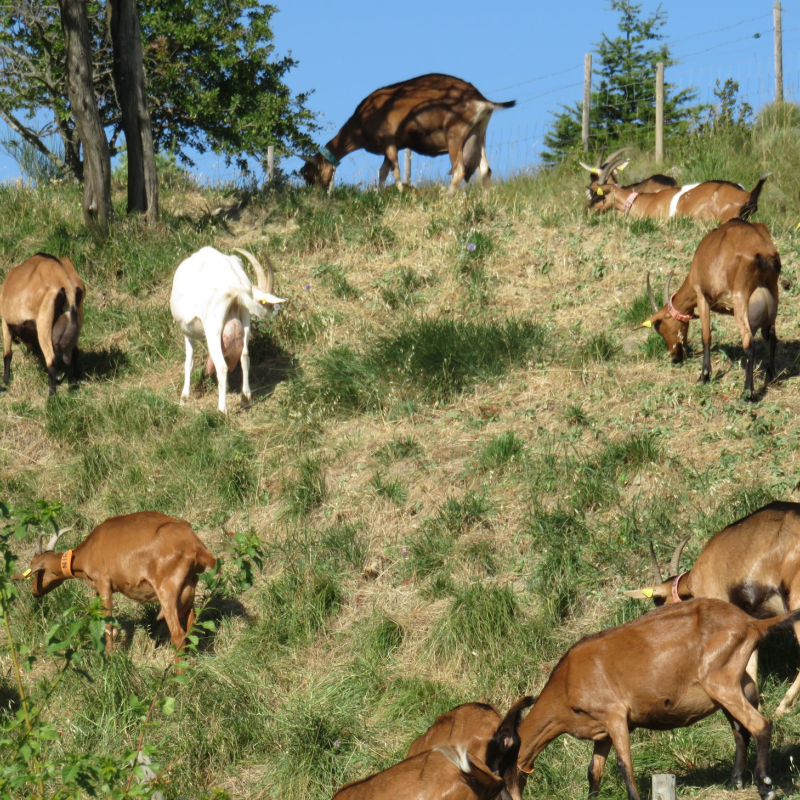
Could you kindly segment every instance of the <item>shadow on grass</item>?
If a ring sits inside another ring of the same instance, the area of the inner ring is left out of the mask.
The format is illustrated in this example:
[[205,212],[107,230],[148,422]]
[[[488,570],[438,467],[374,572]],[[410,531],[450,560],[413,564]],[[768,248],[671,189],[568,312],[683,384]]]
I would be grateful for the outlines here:
[[[144,627],[148,632],[148,636],[156,647],[172,647],[170,633],[165,621],[157,619],[161,608],[157,603],[149,603],[143,607],[143,614],[136,618],[125,618],[117,617],[121,630],[120,639],[122,647],[129,649],[136,627]],[[198,618],[199,622],[213,621],[218,629],[220,621],[231,618],[240,618],[247,619],[249,616],[245,608],[238,600],[225,596],[212,596],[208,604]],[[198,650],[202,652],[213,652],[216,637],[215,633],[196,627],[194,632],[199,638]]]
[[[268,337],[251,340],[250,347],[250,385],[253,399],[271,395],[280,383],[287,380],[298,368],[298,364],[294,356]],[[208,392],[217,392],[216,374],[207,375],[205,369],[206,361],[203,360],[203,372],[199,380],[193,385],[192,390],[200,396]],[[240,393],[242,388],[242,372],[240,362],[233,371],[228,374],[228,392]]]
[[81,350],[79,364],[80,372],[85,379],[100,380],[110,380],[127,371],[130,364],[129,356],[115,344],[109,348],[92,351]]

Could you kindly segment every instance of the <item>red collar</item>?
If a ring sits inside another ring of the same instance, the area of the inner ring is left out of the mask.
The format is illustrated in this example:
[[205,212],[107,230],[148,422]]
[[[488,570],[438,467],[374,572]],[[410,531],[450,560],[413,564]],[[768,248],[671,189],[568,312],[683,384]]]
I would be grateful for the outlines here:
[[62,572],[66,577],[73,578],[75,577],[72,570],[74,557],[71,549],[61,554],[61,566]]
[[679,312],[674,308],[673,304],[673,300],[677,292],[670,297],[668,304],[668,311],[672,318],[676,320],[681,322],[688,323],[692,319],[692,315],[683,314]]
[[634,191],[628,197],[625,202],[623,212],[625,215],[629,214],[631,208],[639,193]]
[[672,596],[673,600],[677,603],[682,602],[678,590],[679,583],[682,578],[687,574],[687,572],[683,572],[678,575],[674,580],[672,586]]

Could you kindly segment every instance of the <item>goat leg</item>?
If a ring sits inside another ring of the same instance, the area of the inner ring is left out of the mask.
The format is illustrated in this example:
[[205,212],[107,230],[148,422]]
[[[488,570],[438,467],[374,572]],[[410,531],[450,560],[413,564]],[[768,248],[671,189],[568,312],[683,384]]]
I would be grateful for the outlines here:
[[701,374],[699,382],[704,383],[709,382],[712,370],[710,352],[711,339],[710,310],[708,302],[702,292],[698,291],[697,296],[698,314],[700,318],[702,331],[703,359]]
[[724,713],[731,727],[735,745],[735,755],[733,768],[730,780],[732,786],[738,789],[744,788],[744,784],[743,777],[747,762],[747,752],[750,739],[750,733],[726,711],[724,709]]
[[608,755],[612,745],[611,737],[607,737],[594,743],[594,749],[592,759],[588,769],[589,791],[589,798],[596,798],[599,794],[599,789]]
[[640,800],[634,777],[630,744],[630,735],[626,718],[615,719],[613,724],[608,725],[609,736],[617,753],[618,768],[626,785],[628,793],[628,800]]
[[4,360],[3,382],[4,386],[8,386],[10,379],[10,367],[12,352],[12,339],[10,330],[5,320],[2,320],[2,330],[4,350]]
[[765,340],[767,341],[769,354],[768,359],[768,366],[766,374],[766,379],[768,383],[775,379],[775,358],[777,342],[777,337],[774,324],[768,328],[766,328],[762,331]]

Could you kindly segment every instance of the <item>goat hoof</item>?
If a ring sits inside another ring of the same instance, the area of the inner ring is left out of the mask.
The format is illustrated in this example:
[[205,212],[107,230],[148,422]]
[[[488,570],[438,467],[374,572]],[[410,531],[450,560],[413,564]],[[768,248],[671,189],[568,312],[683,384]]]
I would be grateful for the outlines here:
[[790,709],[789,707],[785,706],[783,702],[781,702],[775,711],[774,714],[775,717],[782,717],[789,713]]
[[187,404],[188,400],[188,396],[183,396],[183,394],[180,398],[180,405],[182,406]]
[[757,398],[755,394],[752,390],[745,390],[742,394],[741,398],[745,401],[750,402],[755,402]]
[[698,379],[698,383],[705,384],[707,384],[710,380],[710,375],[706,374],[701,374],[700,378]]

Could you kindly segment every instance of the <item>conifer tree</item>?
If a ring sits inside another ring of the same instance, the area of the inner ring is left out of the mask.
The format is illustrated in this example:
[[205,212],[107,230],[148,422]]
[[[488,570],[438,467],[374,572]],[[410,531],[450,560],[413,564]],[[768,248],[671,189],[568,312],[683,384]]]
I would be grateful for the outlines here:
[[[610,10],[619,12],[618,35],[612,39],[605,33],[596,48],[596,78],[591,96],[590,125],[590,141],[594,149],[635,144],[645,147],[654,139],[656,63],[663,62],[666,69],[672,62],[668,47],[662,40],[661,30],[666,23],[666,13],[660,6],[646,18],[642,17],[641,5],[627,0],[611,0]],[[547,150],[542,155],[546,163],[554,164],[581,147],[582,101],[572,106],[564,106],[562,112],[558,113],[544,141]],[[696,96],[693,90],[676,91],[665,81],[665,135],[675,135],[686,131],[702,108],[689,105]]]

